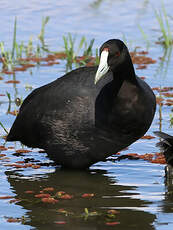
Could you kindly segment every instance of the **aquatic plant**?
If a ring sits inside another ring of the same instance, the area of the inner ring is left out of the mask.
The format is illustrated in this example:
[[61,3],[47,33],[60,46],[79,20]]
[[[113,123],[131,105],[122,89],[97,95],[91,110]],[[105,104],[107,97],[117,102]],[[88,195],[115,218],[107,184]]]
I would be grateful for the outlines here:
[[50,52],[47,48],[44,37],[45,35],[45,27],[48,22],[49,18],[50,17],[47,17],[42,19],[42,25],[40,34],[38,36],[39,42],[41,42],[41,47],[39,43],[38,42],[35,46],[33,43],[32,38],[31,36],[27,44],[24,44],[24,42],[18,43],[17,40],[17,18],[15,18],[14,24],[13,37],[12,48],[8,50],[6,49],[5,44],[4,42],[0,42],[0,51],[2,66],[2,72],[9,71],[13,71],[16,65],[26,64],[27,63],[33,60],[31,60],[27,58],[36,57],[40,57],[44,55],[44,52]]
[[[59,63],[54,61],[57,59],[66,59],[67,61],[66,70],[72,69],[73,62],[76,67],[83,65],[91,65],[98,64],[99,59],[98,54],[98,50],[95,51],[96,57],[97,58],[93,58],[93,49],[94,39],[91,39],[89,43],[85,40],[87,39],[83,36],[79,41],[80,44],[76,45],[76,36],[72,36],[69,32],[67,36],[63,36],[64,46],[64,51],[60,52],[56,51],[51,51],[45,41],[45,27],[50,19],[48,16],[42,18],[42,23],[41,30],[38,36],[38,43],[33,43],[32,37],[30,37],[26,45],[24,42],[18,43],[17,40],[17,18],[15,18],[14,25],[12,46],[11,50],[7,50],[4,42],[0,42],[0,50],[2,66],[2,72],[8,74],[12,74],[16,71],[24,71],[28,68],[36,66],[32,62],[36,62],[38,66],[42,62],[47,62],[48,65],[57,64]],[[80,52],[80,57],[79,55]]]
[[147,51],[150,45],[150,42],[148,38],[148,36],[144,31],[142,27],[138,24],[138,27],[141,33],[143,38],[146,43],[147,49]]
[[8,130],[6,129],[2,123],[1,121],[0,124],[1,128],[2,127],[6,134],[8,134]]
[[172,128],[173,124],[173,114],[171,112],[170,117],[170,125]]
[[[42,19],[42,25],[40,33],[38,36],[39,41],[40,40],[42,47],[41,45],[41,49],[42,49],[47,52],[51,52],[50,51],[48,48],[48,47],[45,42],[45,27],[49,21],[50,17],[48,16],[44,17]],[[40,47],[38,46],[37,45],[37,50],[41,51],[40,50]]]
[[17,24],[17,17],[15,17],[14,26],[13,39],[12,51],[11,53],[12,59],[14,59],[15,49],[16,51],[16,46],[17,42],[16,44],[16,38]]
[[11,70],[12,68],[12,63],[13,65],[12,60],[12,56],[11,52],[5,50],[4,43],[2,42],[0,42],[0,49],[2,64],[2,70],[9,69],[7,70]]
[[[67,69],[72,69],[72,66],[74,62],[77,68],[80,65],[86,65],[87,63],[93,55],[93,51],[92,48],[94,43],[94,39],[91,40],[88,45],[85,37],[83,35],[76,50],[75,46],[76,40],[76,36],[72,36],[71,33],[68,33],[67,36],[63,36],[64,46],[66,56],[67,64]],[[79,53],[82,49],[83,51],[83,53],[82,53],[79,58]],[[97,55],[98,57],[98,51],[96,51]]]
[[168,48],[168,47],[173,44],[173,40],[171,32],[170,25],[168,19],[168,17],[163,1],[162,4],[161,10],[156,10],[155,8],[155,15],[157,20],[159,24],[162,35],[159,39],[159,43],[163,44],[166,47],[164,48]]

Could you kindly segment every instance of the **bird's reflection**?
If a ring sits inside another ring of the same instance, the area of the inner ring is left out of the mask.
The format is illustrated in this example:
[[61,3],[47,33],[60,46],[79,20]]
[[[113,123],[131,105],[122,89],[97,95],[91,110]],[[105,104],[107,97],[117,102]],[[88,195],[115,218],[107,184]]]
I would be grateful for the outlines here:
[[[118,224],[118,229],[140,229],[146,230],[155,229],[152,225],[155,219],[155,215],[145,211],[142,211],[143,207],[147,207],[147,202],[139,199],[130,198],[129,193],[124,191],[131,190],[130,194],[135,195],[135,188],[131,186],[123,186],[116,184],[116,179],[107,175],[107,172],[102,170],[80,171],[65,171],[57,169],[56,171],[49,173],[45,173],[43,177],[35,176],[28,178],[23,176],[21,171],[7,171],[6,174],[12,189],[16,196],[15,198],[21,200],[16,205],[22,206],[26,211],[28,219],[26,224],[41,230],[48,229],[57,229],[56,221],[65,221],[66,224],[59,226],[62,229],[88,230],[105,229],[111,228],[106,223],[113,222]],[[47,204],[40,202],[38,198],[35,198],[33,194],[26,194],[25,191],[32,190],[37,194],[46,187],[53,187],[57,193],[57,191],[64,191],[69,194],[74,196],[73,199],[67,200],[61,200],[56,204]],[[113,219],[107,216],[107,211],[110,209],[115,209],[120,211]],[[81,197],[83,193],[94,194],[94,197],[90,198],[83,198]],[[83,215],[85,209],[96,215],[90,216]],[[66,210],[66,215],[62,213],[60,215],[57,211],[61,209]]]

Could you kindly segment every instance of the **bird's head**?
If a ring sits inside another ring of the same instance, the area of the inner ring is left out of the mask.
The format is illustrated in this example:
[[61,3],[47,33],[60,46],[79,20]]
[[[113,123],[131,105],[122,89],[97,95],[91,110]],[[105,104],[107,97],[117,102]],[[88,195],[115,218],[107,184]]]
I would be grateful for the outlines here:
[[112,39],[110,40],[109,40],[102,45],[100,49],[100,60],[99,64],[95,77],[95,85],[101,78],[101,77],[105,75],[109,70],[114,71],[116,71],[116,68],[123,63],[126,57],[126,55],[128,52],[127,48],[123,42],[121,40],[117,39]]

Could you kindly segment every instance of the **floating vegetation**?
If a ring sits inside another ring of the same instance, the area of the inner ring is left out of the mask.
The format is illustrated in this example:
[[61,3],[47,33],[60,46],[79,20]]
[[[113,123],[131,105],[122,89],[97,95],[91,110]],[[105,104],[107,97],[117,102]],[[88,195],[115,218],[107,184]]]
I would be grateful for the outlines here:
[[[50,18],[48,17],[42,17],[42,23],[41,30],[38,36],[38,43],[34,44],[33,43],[32,37],[30,37],[26,45],[23,41],[19,43],[17,41],[17,18],[15,17],[13,33],[12,46],[11,50],[7,50],[4,42],[0,41],[0,71],[2,74],[11,75],[13,76],[13,78],[5,81],[6,84],[12,84],[16,87],[15,85],[20,83],[20,81],[15,79],[15,72],[22,72],[26,71],[30,68],[33,68],[37,66],[49,66],[56,65],[60,63],[58,60],[63,59],[67,61],[66,67],[66,71],[73,68],[73,62],[75,65],[75,67],[84,66],[92,66],[98,64],[99,60],[98,49],[95,50],[96,57],[93,57],[94,53],[93,50],[94,38],[88,43],[84,35],[80,40],[77,50],[75,42],[76,40],[76,36],[73,37],[70,33],[66,36],[63,36],[64,46],[64,51],[51,51],[45,41],[45,28]],[[15,116],[18,114],[18,110],[15,107],[14,111],[11,111],[11,103],[15,103],[17,106],[21,105],[23,100],[19,98],[17,102],[17,99],[12,100],[10,93],[6,92],[9,104],[7,113]],[[1,122],[0,125],[2,127],[6,134],[8,134],[7,130]],[[33,86],[27,85],[25,88],[31,90]],[[0,96],[5,96],[5,94],[0,94]],[[1,75],[0,80],[4,79]]]
[[19,223],[24,224],[30,219],[23,216],[19,218],[9,217],[4,216],[6,217],[4,217],[8,223]]
[[35,67],[37,65],[45,66],[49,66],[54,65],[60,63],[56,59],[66,59],[67,63],[66,70],[72,69],[73,62],[76,67],[84,65],[93,65],[98,64],[98,51],[96,48],[95,55],[97,57],[93,57],[93,48],[94,38],[88,43],[83,35],[76,50],[75,47],[76,36],[72,36],[69,32],[67,36],[63,36],[64,46],[64,51],[51,51],[45,41],[45,28],[50,18],[48,16],[42,18],[42,25],[40,33],[38,36],[38,44],[34,44],[31,36],[27,44],[25,44],[22,41],[19,45],[17,42],[17,18],[15,18],[13,36],[13,41],[11,50],[6,50],[5,43],[0,41],[0,62],[2,63],[1,72],[5,74],[9,74],[10,75],[17,71],[25,71],[29,68]]
[[136,153],[127,153],[129,154],[122,155],[117,157],[117,160],[122,160],[126,159],[133,160],[137,160],[141,159],[147,161],[151,162],[149,163],[162,164],[166,164],[166,161],[164,155],[161,153],[154,153],[156,154],[151,153],[141,154],[143,155]]
[[38,40],[39,40],[41,44],[39,44],[39,43],[34,46],[31,36],[26,46],[22,41],[19,45],[17,42],[17,18],[15,18],[14,26],[13,39],[12,49],[10,50],[6,50],[4,42],[0,42],[0,49],[1,57],[0,61],[2,62],[2,68],[1,72],[5,73],[6,74],[11,74],[15,72],[16,71],[25,71],[29,68],[31,67],[35,67],[35,64],[31,63],[32,62],[40,63],[42,61],[46,61],[41,58],[41,57],[45,56],[48,52],[50,52],[47,48],[44,37],[45,35],[45,27],[48,22],[49,18],[50,17],[47,17],[42,19],[42,26],[40,34],[38,36]]
[[151,58],[146,56],[148,53],[148,51],[141,51],[137,52],[136,50],[132,52],[130,52],[130,53],[132,60],[133,64],[137,64],[137,69],[143,69],[147,68],[147,65],[150,64],[155,64],[156,62],[157,61]]

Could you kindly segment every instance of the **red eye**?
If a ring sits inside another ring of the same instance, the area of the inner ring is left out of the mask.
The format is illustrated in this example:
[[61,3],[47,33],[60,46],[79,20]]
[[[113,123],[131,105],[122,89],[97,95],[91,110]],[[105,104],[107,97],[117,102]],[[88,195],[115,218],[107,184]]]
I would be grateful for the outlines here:
[[118,57],[120,56],[120,52],[119,51],[114,54]]
[[104,48],[103,51],[108,51],[109,53],[109,49],[108,48]]

